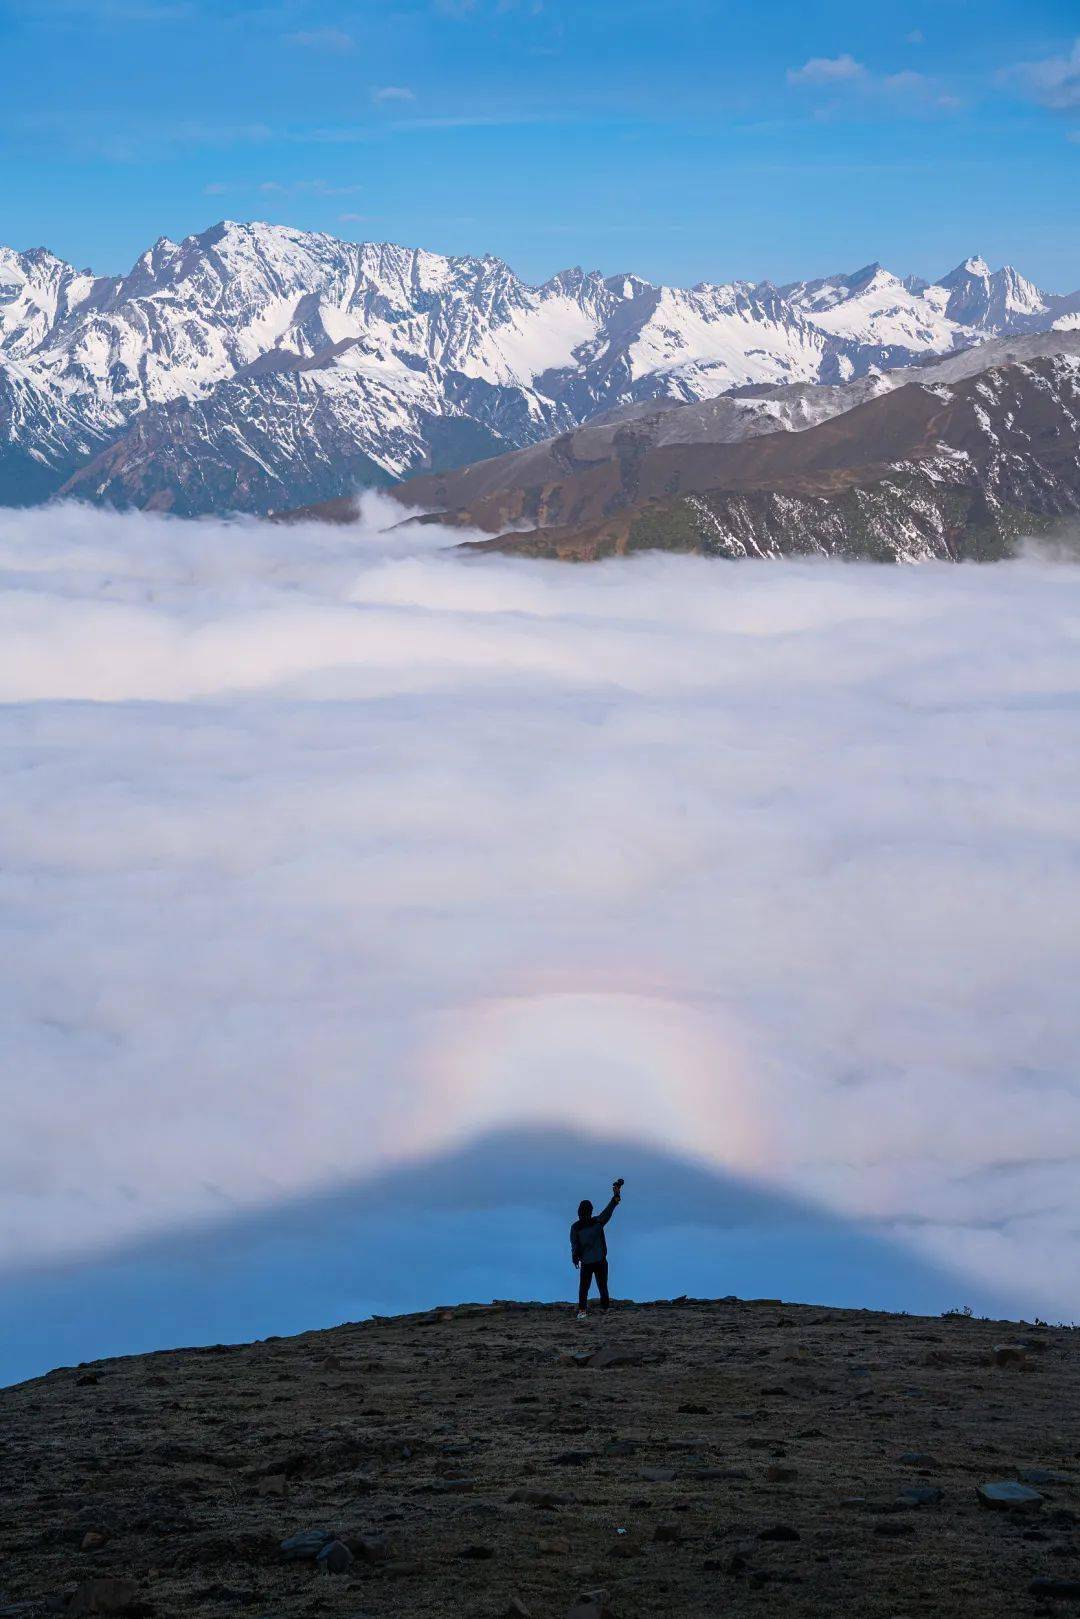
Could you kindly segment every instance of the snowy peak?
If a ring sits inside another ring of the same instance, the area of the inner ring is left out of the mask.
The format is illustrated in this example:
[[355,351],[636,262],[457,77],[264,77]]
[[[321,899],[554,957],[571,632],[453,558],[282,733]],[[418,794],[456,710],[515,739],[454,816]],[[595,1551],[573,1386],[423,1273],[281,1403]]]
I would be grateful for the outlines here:
[[946,275],[940,278],[939,284],[949,288],[966,283],[969,279],[988,280],[991,274],[990,266],[979,254],[968,258]]
[[122,277],[94,277],[47,252],[0,249],[0,459],[16,452],[55,474],[109,444],[109,466],[79,486],[102,498],[148,499],[193,510],[289,503],[294,486],[319,494],[356,475],[396,478],[437,461],[450,465],[561,433],[603,412],[657,400],[700,401],[760,385],[842,383],[1004,335],[1077,322],[1080,296],[1049,299],[1010,267],[996,272],[972,258],[935,284],[899,277],[876,261],[842,274],[778,286],[769,281],[706,280],[691,288],[657,285],[631,272],[610,276],[573,266],[533,286],[495,255],[445,255],[389,242],[351,242],[282,225],[224,220],[179,242],[161,236]]
[[1023,329],[1050,311],[1050,299],[1009,265],[993,272],[983,258],[975,256],[966,260],[936,283],[950,293],[944,310],[948,317],[972,329],[1000,334],[1005,331]]

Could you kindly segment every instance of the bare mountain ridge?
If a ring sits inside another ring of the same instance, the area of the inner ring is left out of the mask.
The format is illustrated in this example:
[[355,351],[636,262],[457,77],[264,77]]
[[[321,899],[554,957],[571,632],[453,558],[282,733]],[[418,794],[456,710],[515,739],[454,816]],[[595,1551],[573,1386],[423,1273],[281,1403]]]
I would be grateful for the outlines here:
[[[1003,555],[1025,520],[1034,528],[1080,509],[1080,333],[1065,332],[994,343],[928,367],[829,389],[771,389],[619,422],[591,425],[557,441],[442,476],[414,479],[395,490],[397,497],[445,523],[488,530],[497,548],[521,554],[588,557],[650,545],[734,555],[812,551],[916,561],[930,556]],[[345,502],[325,515],[348,516]],[[999,362],[976,371],[979,358]]]
[[578,1324],[565,1304],[467,1304],[247,1344],[181,1349],[65,1367],[1,1393],[6,1470],[1,1611],[27,1619],[58,1613],[265,1619],[378,1614],[393,1619],[492,1614],[522,1619],[693,1619],[719,1612],[763,1619],[893,1619],[898,1613],[985,1619],[1056,1612],[1080,1593],[1079,1476],[1072,1421],[1077,1405],[1077,1334],[1068,1328],[791,1305],[778,1299],[679,1299],[618,1306],[609,1317]]
[[354,243],[285,227],[225,222],[178,244],[163,238],[124,276],[104,277],[75,269],[45,251],[0,251],[0,496],[35,501],[57,491],[93,500],[190,512],[281,508],[545,440],[605,411],[656,400],[698,401],[756,384],[833,384],[993,337],[1076,321],[1080,300],[1044,293],[1010,269],[992,272],[973,259],[937,284],[899,278],[874,265],[851,276],[778,288],[765,281],[657,287],[638,277],[569,270],[531,288],[495,257],[449,257],[388,244]]

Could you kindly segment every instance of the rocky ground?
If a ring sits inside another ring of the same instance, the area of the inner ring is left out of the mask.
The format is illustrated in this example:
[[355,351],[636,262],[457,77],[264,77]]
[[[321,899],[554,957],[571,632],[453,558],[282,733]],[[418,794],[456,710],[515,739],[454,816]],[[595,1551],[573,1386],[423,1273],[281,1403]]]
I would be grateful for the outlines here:
[[456,1615],[487,1619],[630,1619],[646,1615],[951,1616],[1080,1613],[1080,1337],[1071,1331],[950,1317],[932,1320],[751,1301],[682,1301],[624,1306],[580,1326],[564,1306],[472,1305],[239,1346],[165,1352],[61,1369],[0,1393],[0,1615],[79,1614],[354,1619]]

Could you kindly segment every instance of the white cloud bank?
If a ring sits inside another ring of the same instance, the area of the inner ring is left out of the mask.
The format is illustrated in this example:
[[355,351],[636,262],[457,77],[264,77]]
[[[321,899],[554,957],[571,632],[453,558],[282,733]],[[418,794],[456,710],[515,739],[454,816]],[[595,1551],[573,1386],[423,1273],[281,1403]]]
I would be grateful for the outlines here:
[[172,521],[73,509],[0,514],[0,719],[6,782],[0,817],[0,935],[6,1100],[0,1148],[0,1259],[29,1266],[317,1187],[498,1126],[537,1119],[619,1132],[741,1171],[878,1229],[1049,1316],[1079,1316],[1080,1124],[1080,569],[1050,561],[910,570],[808,563],[730,564],[656,555],[580,568],[442,553],[439,534]]

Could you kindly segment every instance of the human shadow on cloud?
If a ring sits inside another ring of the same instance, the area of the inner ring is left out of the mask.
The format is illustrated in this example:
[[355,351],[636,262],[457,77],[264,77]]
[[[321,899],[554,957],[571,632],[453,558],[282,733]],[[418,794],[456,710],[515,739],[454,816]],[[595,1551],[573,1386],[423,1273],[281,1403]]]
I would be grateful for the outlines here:
[[768,1296],[836,1305],[934,1313],[962,1304],[993,1317],[1019,1313],[1020,1302],[921,1258],[883,1234],[727,1172],[630,1140],[538,1127],[506,1129],[328,1190],[156,1235],[86,1258],[0,1274],[0,1384],[37,1374],[56,1365],[152,1349],[293,1333],[352,1319],[472,1299],[568,1299],[574,1288],[567,1233],[581,1197],[605,1202],[615,1175],[626,1177],[624,1200],[609,1229],[613,1296],[643,1299],[679,1296]]

